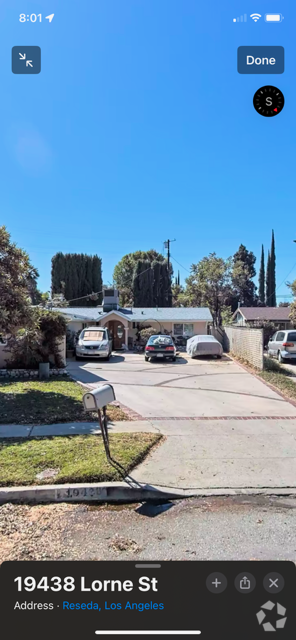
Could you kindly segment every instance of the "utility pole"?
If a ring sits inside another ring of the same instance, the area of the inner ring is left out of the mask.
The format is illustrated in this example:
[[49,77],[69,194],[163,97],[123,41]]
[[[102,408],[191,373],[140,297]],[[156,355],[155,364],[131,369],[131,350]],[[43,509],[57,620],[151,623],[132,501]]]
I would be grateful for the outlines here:
[[167,249],[167,253],[168,269],[169,274],[170,272],[170,243],[176,241],[176,239],[172,240],[168,239],[168,240],[164,242],[164,248]]

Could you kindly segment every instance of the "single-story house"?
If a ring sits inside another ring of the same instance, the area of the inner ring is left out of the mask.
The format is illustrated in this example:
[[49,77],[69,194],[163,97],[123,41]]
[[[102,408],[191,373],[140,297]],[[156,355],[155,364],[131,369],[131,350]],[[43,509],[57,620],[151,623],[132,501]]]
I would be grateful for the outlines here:
[[115,289],[105,289],[104,294],[103,305],[95,307],[75,307],[53,308],[53,310],[64,314],[69,320],[68,329],[75,333],[88,326],[106,326],[113,340],[113,349],[119,349],[131,346],[135,343],[138,331],[145,326],[155,327],[155,333],[168,332],[173,336],[184,336],[188,337],[198,334],[202,335],[208,333],[208,327],[212,322],[212,316],[209,308],[182,307],[162,308],[158,307],[150,308],[119,307],[119,292]]
[[290,307],[279,306],[281,307],[239,307],[233,315],[232,322],[238,326],[242,326],[255,327],[261,325],[263,321],[275,323],[277,329],[284,329],[282,330],[293,328],[289,317],[290,311]]

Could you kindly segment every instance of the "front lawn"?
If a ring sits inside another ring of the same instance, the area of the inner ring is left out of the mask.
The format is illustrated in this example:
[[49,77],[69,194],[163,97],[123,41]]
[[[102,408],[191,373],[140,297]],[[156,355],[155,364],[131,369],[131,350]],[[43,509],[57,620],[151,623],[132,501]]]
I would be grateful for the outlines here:
[[[118,473],[107,461],[101,436],[91,435],[75,436],[31,439],[27,440],[0,440],[0,486],[43,484],[57,484],[69,482],[91,482],[114,481],[123,479]],[[112,457],[117,461],[129,472],[141,462],[153,445],[161,439],[161,435],[146,433],[123,433],[110,435],[110,447]],[[36,478],[37,474],[49,470],[56,475],[42,479]]]
[[[0,424],[7,424],[11,423],[24,425],[47,424],[70,422],[97,421],[97,413],[86,413],[83,408],[82,397],[87,390],[68,378],[53,377],[46,381],[32,380],[20,381],[0,380]],[[113,405],[109,405],[107,411],[109,420],[113,421],[120,420],[128,420],[126,414],[119,408]]]

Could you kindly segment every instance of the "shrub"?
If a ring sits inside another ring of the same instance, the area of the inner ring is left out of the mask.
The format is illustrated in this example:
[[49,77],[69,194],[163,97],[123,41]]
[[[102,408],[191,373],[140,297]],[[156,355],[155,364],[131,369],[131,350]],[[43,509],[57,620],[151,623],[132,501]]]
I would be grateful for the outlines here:
[[34,326],[31,328],[20,329],[17,333],[8,339],[7,351],[11,352],[12,356],[7,365],[10,368],[38,368],[39,363],[45,362],[49,362],[51,356],[53,357],[55,366],[59,368],[63,366],[63,361],[59,352],[59,340],[66,334],[67,320],[60,314],[42,309],[34,309]]
[[156,330],[154,328],[150,327],[146,327],[146,328],[141,329],[139,333],[140,333],[140,338],[142,342],[146,344],[151,336],[155,335],[156,334]]

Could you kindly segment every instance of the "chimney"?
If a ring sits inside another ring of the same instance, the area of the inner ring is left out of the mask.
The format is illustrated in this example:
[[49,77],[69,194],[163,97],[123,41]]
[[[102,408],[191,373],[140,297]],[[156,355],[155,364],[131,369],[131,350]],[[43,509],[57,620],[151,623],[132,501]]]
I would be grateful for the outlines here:
[[103,297],[103,311],[106,312],[119,309],[119,293],[118,289],[104,288]]

